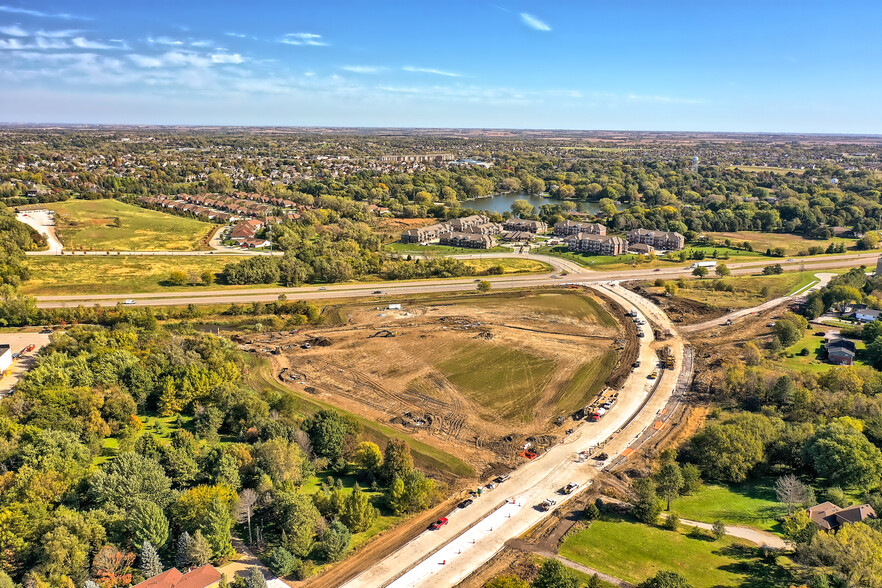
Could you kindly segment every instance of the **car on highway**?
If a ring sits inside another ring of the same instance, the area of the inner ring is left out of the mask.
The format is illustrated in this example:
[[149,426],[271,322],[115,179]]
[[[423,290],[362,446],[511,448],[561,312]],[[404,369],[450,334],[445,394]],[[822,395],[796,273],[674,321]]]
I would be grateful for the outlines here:
[[563,494],[568,495],[575,491],[579,486],[580,485],[576,482],[571,482],[561,489],[560,492]]
[[383,294],[383,292],[379,290],[375,290],[377,291],[373,291],[373,294],[377,295],[378,294]]
[[471,505],[474,501],[473,499],[466,499],[458,504],[458,508],[462,509],[467,507]]
[[53,332],[52,328],[46,327],[40,331],[40,334],[52,334]]
[[557,504],[554,499],[548,498],[538,505],[540,510],[547,511]]
[[123,304],[128,305],[133,305],[135,304],[135,300],[131,299],[126,299],[123,303]]
[[448,524],[449,520],[445,517],[442,517],[430,525],[430,529],[433,530],[437,530],[444,526]]
[[327,287],[323,287],[325,286],[321,287],[318,289],[321,291],[327,290]]

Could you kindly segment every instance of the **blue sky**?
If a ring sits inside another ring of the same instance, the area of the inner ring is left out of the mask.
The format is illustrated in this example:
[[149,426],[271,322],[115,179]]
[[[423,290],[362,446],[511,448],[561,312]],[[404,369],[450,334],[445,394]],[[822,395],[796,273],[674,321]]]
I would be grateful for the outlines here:
[[537,128],[882,133],[882,42],[878,33],[882,2],[694,1],[583,0],[570,2],[362,1],[227,1],[185,0],[81,1],[0,0],[0,121],[11,122]]

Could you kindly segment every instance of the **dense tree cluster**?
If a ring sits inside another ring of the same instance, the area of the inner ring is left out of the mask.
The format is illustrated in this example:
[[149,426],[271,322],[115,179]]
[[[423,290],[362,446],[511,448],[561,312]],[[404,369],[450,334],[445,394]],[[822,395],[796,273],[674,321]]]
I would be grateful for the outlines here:
[[[372,528],[380,506],[394,513],[410,513],[427,507],[439,499],[439,488],[414,467],[407,444],[393,439],[383,452],[374,443],[358,441],[359,424],[333,411],[321,411],[305,418],[293,393],[276,390],[262,394],[247,385],[242,375],[246,365],[230,341],[206,334],[183,334],[121,323],[112,328],[78,326],[54,337],[12,395],[0,402],[0,518],[0,570],[27,584],[59,586],[81,585],[90,578],[102,585],[124,586],[174,565],[183,569],[233,557],[232,537],[237,523],[277,572],[306,578],[318,563],[339,560],[347,554],[352,535]],[[320,469],[356,475],[362,484],[350,490],[331,478],[315,493],[305,493],[303,486]]]

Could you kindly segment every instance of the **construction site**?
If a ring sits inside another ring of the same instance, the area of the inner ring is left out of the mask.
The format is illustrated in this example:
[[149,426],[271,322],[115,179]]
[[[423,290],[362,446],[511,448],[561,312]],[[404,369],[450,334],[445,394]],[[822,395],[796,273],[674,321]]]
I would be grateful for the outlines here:
[[637,325],[625,315],[625,310],[592,290],[560,288],[484,295],[456,295],[408,300],[349,304],[325,309],[330,324],[294,331],[274,332],[235,338],[242,348],[268,357],[278,381],[299,392],[395,428],[466,461],[482,474],[504,471],[538,455],[568,435],[577,420],[595,412],[598,406],[611,406],[637,355]]

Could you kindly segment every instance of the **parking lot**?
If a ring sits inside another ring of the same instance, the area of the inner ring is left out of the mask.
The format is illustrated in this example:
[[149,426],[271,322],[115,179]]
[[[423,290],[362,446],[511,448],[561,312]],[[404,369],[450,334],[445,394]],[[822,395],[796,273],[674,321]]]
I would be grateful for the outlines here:
[[[33,332],[28,333],[0,333],[0,344],[9,344],[13,354],[21,354],[14,360],[12,365],[6,373],[0,379],[0,397],[5,397],[15,386],[22,375],[34,365],[36,353],[49,342],[49,335]],[[33,344],[35,349],[21,355],[23,349]]]

